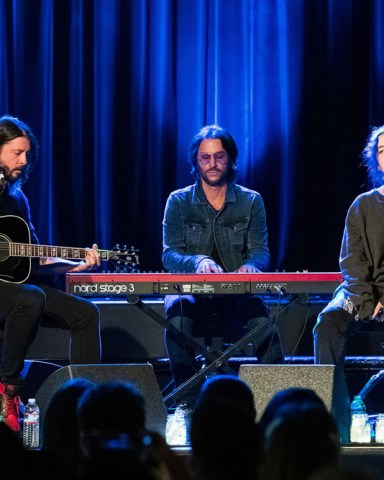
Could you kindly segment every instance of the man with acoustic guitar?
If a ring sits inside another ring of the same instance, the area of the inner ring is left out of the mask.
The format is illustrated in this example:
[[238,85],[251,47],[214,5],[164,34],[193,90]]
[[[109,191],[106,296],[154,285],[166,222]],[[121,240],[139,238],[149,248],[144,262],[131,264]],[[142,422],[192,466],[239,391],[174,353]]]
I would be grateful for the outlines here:
[[[3,420],[13,431],[20,432],[19,415],[20,400],[18,394],[24,382],[21,374],[28,349],[36,335],[39,325],[55,326],[70,330],[71,334],[69,362],[76,364],[90,364],[101,363],[101,353],[99,312],[96,306],[84,299],[69,295],[49,285],[49,280],[43,281],[45,274],[47,279],[53,274],[89,270],[100,265],[100,257],[96,244],[90,249],[83,249],[84,254],[81,262],[55,258],[56,249],[48,250],[53,255],[37,255],[33,249],[39,243],[31,220],[29,203],[21,188],[28,178],[32,166],[38,155],[38,144],[32,131],[25,123],[14,117],[6,115],[0,117],[0,327],[4,332],[2,355],[0,359],[0,397]],[[14,260],[10,245],[20,249],[16,254],[28,258]],[[17,236],[25,233],[29,237],[21,241]],[[14,240],[24,243],[11,244]],[[27,247],[20,248],[25,243]]]

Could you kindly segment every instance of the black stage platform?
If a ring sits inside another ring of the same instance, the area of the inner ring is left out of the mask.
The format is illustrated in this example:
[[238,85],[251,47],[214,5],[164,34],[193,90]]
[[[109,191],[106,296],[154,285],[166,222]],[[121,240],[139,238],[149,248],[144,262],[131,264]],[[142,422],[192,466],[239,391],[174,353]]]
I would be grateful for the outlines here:
[[[384,445],[374,444],[367,445],[350,445],[341,447],[341,457],[340,464],[355,471],[363,471],[371,474],[378,479],[384,478]],[[174,447],[172,448],[179,456],[183,457],[184,461],[189,465],[191,454],[191,447]]]
[[379,478],[384,478],[384,445],[378,444],[369,444],[365,445],[350,445],[342,447],[342,456],[341,461],[343,465],[358,470],[363,470],[371,473],[375,475]]

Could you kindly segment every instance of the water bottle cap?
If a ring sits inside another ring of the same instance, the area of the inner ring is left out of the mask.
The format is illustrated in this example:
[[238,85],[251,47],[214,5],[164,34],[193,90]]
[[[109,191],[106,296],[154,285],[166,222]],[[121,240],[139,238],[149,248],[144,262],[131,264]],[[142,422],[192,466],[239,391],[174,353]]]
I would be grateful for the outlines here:
[[28,403],[35,403],[36,402],[35,398],[29,398],[28,401]]

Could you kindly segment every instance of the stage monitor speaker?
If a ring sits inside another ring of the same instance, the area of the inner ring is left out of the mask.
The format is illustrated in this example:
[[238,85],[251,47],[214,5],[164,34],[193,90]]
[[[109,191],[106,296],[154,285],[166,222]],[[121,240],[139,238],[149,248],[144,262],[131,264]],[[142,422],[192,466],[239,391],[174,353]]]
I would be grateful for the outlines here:
[[21,399],[24,404],[28,403],[28,399],[36,397],[36,393],[40,387],[47,379],[51,374],[61,368],[61,366],[53,363],[34,360],[34,361],[25,360],[23,369],[21,373],[23,380],[23,386],[20,392]]
[[[78,378],[84,378],[96,383],[111,381],[127,381],[134,384],[142,393],[145,399],[146,417],[146,425],[148,429],[155,431],[164,436],[167,416],[167,411],[163,399],[153,368],[151,364],[103,364],[99,365],[71,365],[63,367],[53,372],[41,386],[36,394],[36,401],[40,408],[42,419],[44,419],[45,412],[51,399],[54,394],[66,381]],[[124,408],[116,404],[116,415],[119,415],[119,408]]]
[[279,391],[292,387],[308,388],[314,390],[323,401],[329,411],[331,411],[333,396],[334,375],[335,367],[332,365],[267,365],[263,364],[253,365],[240,365],[239,370],[239,377],[248,384],[253,392],[258,421],[259,420],[271,398]]

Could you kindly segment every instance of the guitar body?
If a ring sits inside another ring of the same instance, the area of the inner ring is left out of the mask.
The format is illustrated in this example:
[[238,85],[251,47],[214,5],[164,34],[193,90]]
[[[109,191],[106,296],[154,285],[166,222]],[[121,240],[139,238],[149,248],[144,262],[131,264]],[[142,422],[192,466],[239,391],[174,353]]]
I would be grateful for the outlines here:
[[0,216],[0,281],[18,283],[24,283],[28,278],[31,271],[31,258],[9,256],[9,246],[11,242],[22,243],[30,243],[30,232],[28,224],[21,218],[16,216],[8,215],[6,216]]
[[[30,230],[28,225],[21,217],[10,215],[5,216],[0,216],[0,281],[6,282],[21,283],[25,282],[28,278],[31,272],[31,258],[47,258],[52,257],[78,261],[86,258],[89,253],[89,249],[73,247],[52,246],[37,244],[30,244]],[[138,266],[139,262],[138,253],[132,246],[130,250],[126,250],[126,245],[122,250],[117,244],[114,249],[109,251],[100,249],[96,250],[101,260],[116,263],[120,270]]]

